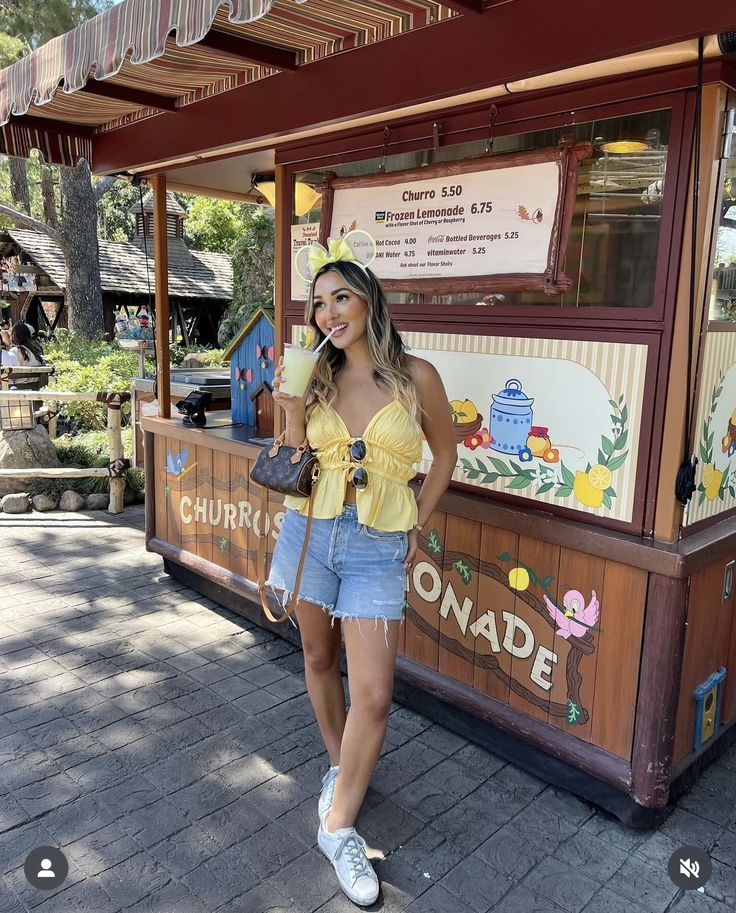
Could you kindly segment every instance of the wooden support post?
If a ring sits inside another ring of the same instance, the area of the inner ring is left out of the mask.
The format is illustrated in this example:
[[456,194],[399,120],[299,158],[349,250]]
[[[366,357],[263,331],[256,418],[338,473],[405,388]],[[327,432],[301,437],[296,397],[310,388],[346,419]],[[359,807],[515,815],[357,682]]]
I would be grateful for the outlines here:
[[[275,348],[277,359],[282,354],[285,337],[284,314],[285,296],[290,294],[290,288],[284,278],[290,267],[291,251],[289,237],[291,218],[291,193],[287,183],[287,170],[285,165],[277,165],[275,169],[275,217],[274,270],[274,310]],[[274,418],[274,435],[278,436],[283,430],[283,410],[276,408]]]
[[169,331],[168,259],[166,175],[161,174],[151,177],[154,199],[154,243],[155,289],[156,344],[158,415],[163,418],[170,418],[170,364]]
[[673,750],[686,627],[688,578],[671,578],[651,573],[649,581],[633,750],[631,796],[639,804],[648,808],[664,808],[668,800],[672,766]]
[[[121,428],[121,405],[113,399],[108,403],[107,414],[107,425],[109,453],[111,466],[117,461],[123,461],[124,455]],[[124,501],[125,477],[110,474],[110,500],[108,509],[110,513],[119,513],[123,511]]]
[[145,511],[145,535],[146,547],[149,551],[149,543],[155,535],[155,472],[156,468],[154,459],[155,437],[152,432],[144,432],[143,437],[144,465],[144,474],[146,482]]

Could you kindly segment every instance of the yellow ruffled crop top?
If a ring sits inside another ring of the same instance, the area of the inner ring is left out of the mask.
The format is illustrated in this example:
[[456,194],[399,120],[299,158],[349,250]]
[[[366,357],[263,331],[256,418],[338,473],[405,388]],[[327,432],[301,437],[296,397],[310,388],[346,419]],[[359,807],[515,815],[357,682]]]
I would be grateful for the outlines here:
[[[369,422],[361,438],[366,444],[366,456],[361,465],[368,471],[368,486],[355,491],[359,523],[387,532],[410,530],[417,521],[417,507],[414,495],[407,482],[415,475],[414,465],[420,461],[423,451],[421,428],[399,400],[395,399],[382,408]],[[313,518],[331,519],[342,513],[345,490],[357,465],[350,457],[350,446],[357,438],[351,436],[344,422],[332,406],[318,403],[311,412],[307,425],[307,439],[319,458],[320,476],[314,494]],[[286,496],[284,505],[307,516],[308,511],[308,497]]]

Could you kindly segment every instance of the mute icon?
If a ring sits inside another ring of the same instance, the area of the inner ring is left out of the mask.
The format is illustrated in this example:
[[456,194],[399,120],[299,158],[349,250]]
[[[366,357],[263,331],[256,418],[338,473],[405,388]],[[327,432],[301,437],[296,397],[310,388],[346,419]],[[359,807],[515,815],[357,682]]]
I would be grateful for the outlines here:
[[701,890],[712,874],[712,862],[706,851],[699,847],[685,846],[673,853],[668,864],[668,873],[670,878],[677,887],[683,890]]
[[689,878],[693,877],[697,878],[701,867],[697,861],[692,861],[689,859],[680,859],[680,873]]

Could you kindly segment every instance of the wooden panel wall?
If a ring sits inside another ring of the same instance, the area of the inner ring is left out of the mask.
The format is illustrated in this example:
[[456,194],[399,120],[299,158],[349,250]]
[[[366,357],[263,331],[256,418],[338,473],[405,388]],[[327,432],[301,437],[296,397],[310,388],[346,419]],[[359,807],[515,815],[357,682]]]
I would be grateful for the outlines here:
[[733,590],[729,599],[723,600],[724,573],[728,560],[722,560],[693,575],[688,600],[687,627],[677,718],[673,759],[676,764],[693,749],[693,739],[696,707],[693,695],[694,689],[721,666],[726,667],[727,673],[724,688],[727,712],[731,715],[722,717],[726,721],[734,717],[734,656],[729,654],[733,629],[735,598]]
[[[405,623],[400,645],[400,654],[465,686],[492,697],[536,719],[628,760],[631,756],[647,579],[646,572],[491,526],[436,511],[424,528],[417,557],[407,582]],[[270,496],[265,516],[260,517],[260,489],[249,480],[250,461],[244,457],[156,435],[155,439],[156,485],[156,536],[226,570],[256,581],[256,528],[268,527],[267,560],[271,556],[284,514],[280,499]],[[730,628],[719,637],[727,645]]]
[[[260,527],[260,488],[250,481],[251,462],[248,458],[158,435],[154,435],[154,459],[156,482],[154,494],[155,512],[155,535],[176,547],[250,580],[257,581],[257,542],[256,527]],[[268,502],[265,522],[268,529],[267,559],[272,555],[275,538],[283,518],[283,505],[272,495]]]
[[409,577],[405,621],[405,639],[403,655],[407,658],[423,665],[432,670],[437,670],[439,661],[439,633],[436,619],[437,615],[434,602],[430,602],[425,598],[432,590],[437,581],[424,568],[429,567],[442,568],[444,557],[444,546],[446,535],[446,514],[435,511],[424,526],[424,534],[420,535],[415,567],[419,565],[418,579],[421,585],[412,587],[412,581]]
[[[435,512],[408,582],[405,655],[420,664],[491,696],[535,718],[626,759],[631,758],[648,573],[484,524]],[[583,627],[573,625],[564,612],[571,611],[581,621],[595,615],[594,605],[598,605],[598,618]]]

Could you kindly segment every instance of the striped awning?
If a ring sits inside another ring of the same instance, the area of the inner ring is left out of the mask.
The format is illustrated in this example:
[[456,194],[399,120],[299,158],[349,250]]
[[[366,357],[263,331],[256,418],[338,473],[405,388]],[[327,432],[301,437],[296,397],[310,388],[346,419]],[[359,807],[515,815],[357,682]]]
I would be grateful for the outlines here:
[[[37,147],[48,162],[70,164],[83,156],[92,162],[92,136],[165,111],[173,111],[202,99],[268,77],[283,70],[293,70],[327,56],[385,39],[453,17],[457,10],[430,0],[157,0],[125,0],[47,44],[0,72],[0,152],[24,157]],[[474,5],[454,3],[455,8]]]

